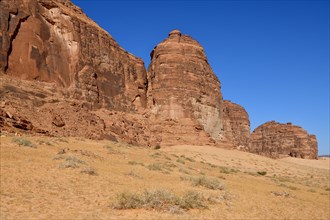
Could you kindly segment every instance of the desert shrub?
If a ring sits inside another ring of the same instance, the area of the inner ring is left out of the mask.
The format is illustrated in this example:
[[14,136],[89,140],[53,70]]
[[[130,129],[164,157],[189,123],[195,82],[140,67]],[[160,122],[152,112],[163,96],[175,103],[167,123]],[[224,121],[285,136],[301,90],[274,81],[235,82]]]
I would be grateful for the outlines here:
[[158,144],[157,144],[154,149],[158,150],[159,149],[162,147]]
[[190,209],[201,208],[207,208],[207,205],[205,200],[202,194],[198,192],[192,191],[188,191],[178,200],[178,204],[180,208],[188,210]]
[[128,164],[131,165],[139,165],[143,166],[145,165],[141,162],[133,161],[129,161]]
[[211,167],[214,168],[218,166],[215,165],[210,163],[206,163]]
[[12,139],[12,143],[13,142],[19,145],[19,146],[23,146],[27,147],[36,148],[36,146],[30,141],[26,139],[22,138],[15,137]]
[[230,169],[227,167],[221,166],[219,167],[220,169],[220,173],[229,174],[230,173]]
[[117,195],[117,200],[115,204],[114,203],[113,208],[118,209],[134,209],[142,207],[143,203],[140,195],[132,193],[126,192],[124,192]]
[[94,168],[90,167],[85,167],[81,170],[81,174],[82,173],[95,176],[98,175],[98,174]]
[[183,159],[179,158],[175,161],[182,164],[185,164],[185,161]]
[[282,183],[278,185],[281,187],[283,187],[293,190],[298,190],[298,188],[294,186],[288,185]]
[[41,140],[37,140],[37,143],[40,145],[45,145],[52,146],[53,144],[49,141]]
[[204,197],[200,193],[192,191],[187,191],[184,195],[180,197],[175,195],[170,191],[166,189],[156,189],[154,190],[146,190],[142,193],[132,193],[124,192],[117,195],[117,200],[113,206],[113,208],[118,209],[133,209],[142,208],[160,210],[165,210],[176,213],[183,209],[188,210],[194,208],[207,208]]
[[58,138],[56,138],[55,141],[60,142],[68,143],[68,140],[64,139],[66,138],[60,137]]
[[324,190],[326,191],[330,191],[330,187],[329,187]]
[[85,162],[73,156],[68,156],[63,158],[65,158],[65,161],[58,166],[61,168],[78,168],[80,164],[85,164]]
[[182,168],[181,169],[180,167],[179,172],[187,174],[189,174],[189,171],[186,170]]
[[265,171],[258,171],[257,174],[264,176],[268,173]]
[[314,193],[317,191],[314,189],[310,189],[307,191]]
[[224,185],[217,179],[212,178],[208,178],[204,176],[200,176],[202,177],[191,177],[187,179],[193,184],[191,185],[197,186],[201,186],[209,189],[216,190],[222,190],[224,189]]
[[158,171],[162,170],[162,165],[157,163],[152,163],[154,164],[149,164],[148,167],[149,170],[160,170]]

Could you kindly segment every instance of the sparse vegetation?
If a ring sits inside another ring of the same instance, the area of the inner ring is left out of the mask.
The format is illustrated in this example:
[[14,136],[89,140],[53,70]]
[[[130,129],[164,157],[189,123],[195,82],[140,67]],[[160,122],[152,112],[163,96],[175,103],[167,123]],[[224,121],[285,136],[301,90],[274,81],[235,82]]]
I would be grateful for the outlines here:
[[257,174],[264,176],[268,173],[265,171],[258,171]]
[[326,191],[330,191],[330,187],[329,187],[324,190]]
[[65,159],[65,161],[58,166],[61,168],[77,168],[81,165],[79,164],[85,164],[85,162],[84,161],[79,159],[74,156],[65,156],[61,155],[62,157],[58,159]]
[[157,144],[154,149],[158,150],[159,149],[162,147],[158,144]]
[[186,170],[182,168],[181,169],[180,167],[179,172],[187,174],[190,174],[189,171]]
[[133,161],[129,161],[128,164],[131,165],[139,165],[143,166],[145,165],[141,162]]
[[317,191],[314,189],[310,189],[307,191],[314,193]]
[[182,164],[185,164],[185,161],[183,159],[179,158],[175,161]]
[[90,167],[84,167],[81,171],[81,173],[88,174],[88,175],[97,176],[98,174],[94,168]]
[[19,146],[23,146],[27,147],[36,148],[36,146],[30,141],[24,138],[19,137],[15,137],[12,139],[12,143],[13,142],[19,145]]
[[68,143],[68,140],[62,137],[59,137],[55,139],[55,141],[60,142]]
[[202,176],[200,177],[180,177],[181,180],[187,180],[191,182],[193,186],[201,186],[209,189],[216,190],[223,190],[224,188],[224,186],[218,179],[205,177],[206,176]]
[[166,189],[156,189],[154,190],[146,190],[142,193],[131,193],[125,192],[118,194],[117,198],[117,202],[113,206],[113,208],[118,209],[136,209],[138,208],[153,209],[174,212],[173,209],[176,212],[180,210],[198,209],[203,208],[207,208],[206,200],[204,198],[200,193],[193,191],[187,191],[184,195],[180,197],[175,195],[170,191]]
[[148,167],[149,170],[153,170],[158,171],[156,170],[161,171],[162,169],[162,165],[157,163],[152,163],[154,164],[149,164]]
[[298,190],[298,188],[294,186],[288,185],[281,183],[279,186],[287,188],[293,190]]

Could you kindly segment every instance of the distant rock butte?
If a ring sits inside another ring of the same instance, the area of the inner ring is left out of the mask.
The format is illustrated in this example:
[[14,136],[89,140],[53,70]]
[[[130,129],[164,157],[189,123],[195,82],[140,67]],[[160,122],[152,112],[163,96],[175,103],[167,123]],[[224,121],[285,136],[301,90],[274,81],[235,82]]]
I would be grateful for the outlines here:
[[283,147],[281,141],[270,142],[280,136],[275,129],[268,132],[269,125],[260,130],[256,129],[250,137],[250,124],[248,114],[243,107],[222,98],[220,82],[210,67],[202,46],[190,36],[182,34],[179,30],[172,30],[166,39],[157,45],[151,53],[151,62],[147,71],[142,60],[127,52],[105,31],[83,13],[81,9],[67,0],[1,0],[0,5],[0,123],[1,131],[32,133],[55,136],[79,136],[95,139],[121,140],[132,144],[146,146],[187,144],[196,145],[216,145],[242,149],[272,157],[276,155],[288,155],[309,158],[317,158],[317,144],[315,136],[308,136],[298,129],[286,129],[282,136],[296,140],[293,145],[288,140]]
[[313,159],[318,159],[318,147],[316,137],[315,135],[310,135],[302,128],[298,126],[292,125],[291,123],[283,124],[272,121],[264,124],[260,126],[253,131],[251,135],[250,146],[250,152],[270,157],[277,158],[290,155],[290,156],[295,157]]
[[223,116],[224,132],[224,136],[231,142],[240,149],[244,150],[248,150],[250,134],[250,123],[249,116],[245,109],[241,106],[230,101],[226,100],[224,100],[223,105]]

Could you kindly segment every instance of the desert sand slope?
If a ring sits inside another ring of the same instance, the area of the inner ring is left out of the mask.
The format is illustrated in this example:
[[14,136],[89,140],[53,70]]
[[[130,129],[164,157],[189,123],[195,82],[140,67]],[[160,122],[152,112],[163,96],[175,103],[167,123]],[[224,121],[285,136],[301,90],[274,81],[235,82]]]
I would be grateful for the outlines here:
[[17,137],[6,134],[1,136],[1,158],[0,219],[330,219],[330,188],[329,159],[305,160],[292,158],[276,160],[243,152],[205,146],[177,146],[158,149],[143,148],[107,141],[93,141],[81,138],[37,137]]

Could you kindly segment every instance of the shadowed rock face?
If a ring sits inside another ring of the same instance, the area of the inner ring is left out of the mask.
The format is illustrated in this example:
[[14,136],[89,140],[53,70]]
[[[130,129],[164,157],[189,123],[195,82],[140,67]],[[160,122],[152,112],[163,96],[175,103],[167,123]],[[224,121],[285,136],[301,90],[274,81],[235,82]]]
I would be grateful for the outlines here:
[[76,6],[67,0],[2,0],[0,4],[0,22],[1,26],[0,47],[0,69],[6,74],[21,79],[33,80],[47,82],[53,82],[69,91],[69,96],[84,101],[92,107],[96,108],[103,107],[123,111],[133,111],[146,105],[146,72],[142,61],[121,48],[111,36],[92,21]]
[[250,136],[250,125],[249,116],[245,109],[241,106],[230,101],[226,100],[224,100],[223,105],[223,117],[224,135],[227,139],[228,141],[232,143],[236,146],[240,148],[247,149]]
[[316,139],[315,135],[310,135],[302,128],[298,126],[292,125],[291,123],[283,124],[278,123],[274,121],[272,121],[264,124],[255,129],[251,134],[250,147],[251,152],[275,158],[286,156],[289,156],[302,158],[317,159],[318,157],[318,148]]
[[220,140],[222,136],[222,96],[220,90],[220,83],[216,76],[213,72],[208,62],[202,46],[197,41],[186,35],[182,35],[178,29],[170,32],[168,38],[156,46],[151,53],[151,62],[148,71],[148,106],[155,115],[157,119],[170,120],[192,120],[198,128],[197,130],[204,130],[213,140]]

